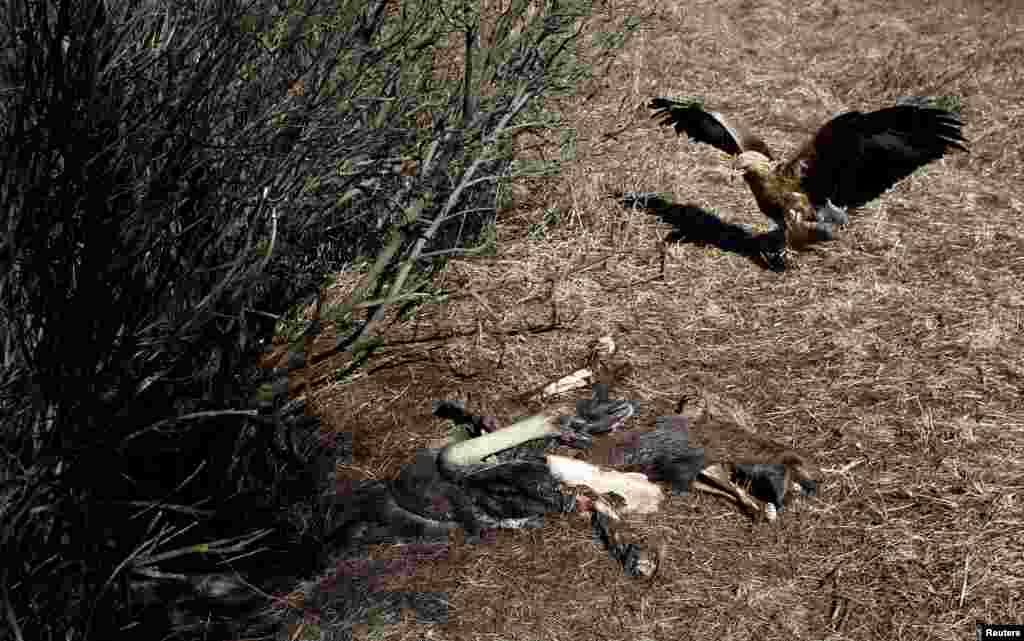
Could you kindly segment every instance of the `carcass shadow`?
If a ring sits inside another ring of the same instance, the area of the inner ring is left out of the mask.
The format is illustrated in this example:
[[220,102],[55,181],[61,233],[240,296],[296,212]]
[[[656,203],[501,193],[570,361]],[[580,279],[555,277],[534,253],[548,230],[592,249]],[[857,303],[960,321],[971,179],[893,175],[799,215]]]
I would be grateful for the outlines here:
[[694,204],[682,204],[671,202],[658,193],[627,192],[614,195],[623,206],[645,210],[671,225],[675,229],[665,236],[664,242],[682,242],[712,245],[725,251],[745,256],[759,266],[777,272],[785,271],[784,251],[784,239],[780,230],[776,228],[766,232],[757,232],[746,226],[723,221],[716,215]]

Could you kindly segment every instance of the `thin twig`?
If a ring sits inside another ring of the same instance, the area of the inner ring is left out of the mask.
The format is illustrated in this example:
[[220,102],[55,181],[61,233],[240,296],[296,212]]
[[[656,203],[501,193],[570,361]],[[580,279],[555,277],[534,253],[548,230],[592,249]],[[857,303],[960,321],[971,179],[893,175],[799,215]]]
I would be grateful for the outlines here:
[[965,555],[964,562],[963,578],[959,600],[959,607],[963,608],[967,592],[969,569],[970,552],[969,549]]
[[180,421],[214,417],[217,416],[243,416],[254,417],[258,415],[259,410],[254,409],[252,410],[216,410],[196,412],[166,419],[156,422],[134,433],[129,435],[123,439],[122,445],[148,432],[154,431],[158,430],[167,425]]

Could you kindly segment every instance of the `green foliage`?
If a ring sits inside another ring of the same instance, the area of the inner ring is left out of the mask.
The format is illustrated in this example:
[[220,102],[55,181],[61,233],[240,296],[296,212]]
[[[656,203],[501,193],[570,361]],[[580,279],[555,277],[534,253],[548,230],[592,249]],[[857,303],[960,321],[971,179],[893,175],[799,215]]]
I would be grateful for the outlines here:
[[371,639],[379,639],[384,633],[384,627],[387,622],[387,610],[382,606],[374,606],[368,611],[367,616],[368,637]]
[[478,243],[478,255],[494,256],[497,251],[497,227],[496,222],[493,218],[481,229],[480,234],[477,239]]
[[300,640],[307,641],[320,641],[323,637],[323,632],[320,626],[314,623],[308,623],[303,626],[301,635],[297,638]]
[[337,370],[333,373],[332,378],[335,382],[344,382],[350,380],[369,360],[373,354],[383,343],[383,339],[377,335],[372,337],[360,339],[351,351],[352,357],[349,363],[346,367]]
[[930,96],[905,96],[896,99],[896,105],[911,105],[924,108],[933,108],[942,109],[952,113],[958,117],[961,113],[962,106],[959,96],[953,95],[934,95]]
[[533,240],[539,240],[545,238],[549,229],[556,227],[562,222],[562,214],[561,210],[555,207],[549,207],[544,212],[542,220],[531,225],[528,231],[528,236]]
[[609,31],[597,31],[592,34],[592,41],[597,47],[612,51],[616,51],[622,48],[631,36],[635,34],[642,22],[639,16],[627,16],[617,29]]
[[929,98],[931,105],[939,109],[943,109],[959,116],[961,114],[962,106],[960,97],[955,95],[941,95]]
[[307,324],[304,314],[310,303],[309,299],[294,304],[278,319],[274,327],[274,336],[281,337],[288,343],[295,343],[299,341]]
[[563,129],[560,133],[560,142],[559,146],[560,154],[560,158],[562,162],[570,162],[576,158],[577,131],[573,129]]
[[694,96],[684,96],[672,98],[682,106],[694,107],[698,109],[704,109],[704,103],[703,98]]

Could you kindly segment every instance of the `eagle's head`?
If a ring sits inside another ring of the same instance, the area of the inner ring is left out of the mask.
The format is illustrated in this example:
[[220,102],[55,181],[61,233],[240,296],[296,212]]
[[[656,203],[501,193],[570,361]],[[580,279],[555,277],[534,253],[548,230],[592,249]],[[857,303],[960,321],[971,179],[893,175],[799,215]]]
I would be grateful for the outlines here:
[[767,156],[760,152],[754,151],[745,151],[736,158],[734,165],[737,170],[744,173],[750,173],[767,174],[773,172],[773,165],[771,159]]

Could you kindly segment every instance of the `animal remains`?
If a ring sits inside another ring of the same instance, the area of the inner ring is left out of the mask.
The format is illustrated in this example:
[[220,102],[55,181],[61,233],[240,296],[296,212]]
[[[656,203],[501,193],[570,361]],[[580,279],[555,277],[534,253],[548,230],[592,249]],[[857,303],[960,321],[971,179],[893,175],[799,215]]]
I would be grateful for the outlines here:
[[383,542],[442,539],[455,529],[463,528],[469,540],[479,540],[485,529],[539,527],[546,513],[603,513],[607,519],[593,525],[607,541],[608,549],[630,575],[652,577],[659,564],[644,550],[613,533],[609,521],[622,519],[603,494],[613,493],[623,499],[620,511],[649,512],[656,511],[662,498],[661,489],[641,474],[600,469],[583,461],[564,456],[546,455],[544,449],[527,445],[531,440],[580,448],[591,445],[591,434],[615,429],[636,410],[633,402],[595,399],[577,406],[585,414],[573,416],[538,415],[499,429],[495,418],[470,415],[454,402],[436,403],[434,413],[466,427],[471,438],[420,451],[392,482],[369,481],[335,497],[330,540],[342,549]]
[[[631,513],[645,514],[657,511],[665,497],[662,484],[676,494],[687,494],[691,488],[725,497],[755,518],[774,519],[795,494],[812,495],[816,488],[812,469],[803,458],[727,421],[704,417],[697,420],[702,447],[690,447],[690,415],[660,416],[651,429],[623,430],[624,421],[636,413],[637,403],[610,399],[605,385],[595,385],[592,398],[577,402],[575,416],[536,415],[502,428],[493,417],[471,415],[460,404],[446,401],[435,404],[435,414],[466,428],[469,438],[421,450],[393,482],[370,482],[353,493],[337,497],[332,540],[344,548],[360,544],[443,538],[461,527],[470,541],[479,539],[485,529],[539,527],[545,514],[572,513],[589,514],[595,534],[630,576],[650,578],[658,572],[664,548],[635,534],[624,516]],[[585,451],[587,460],[545,452],[550,443]],[[716,454],[709,463],[705,459],[706,451]]]

